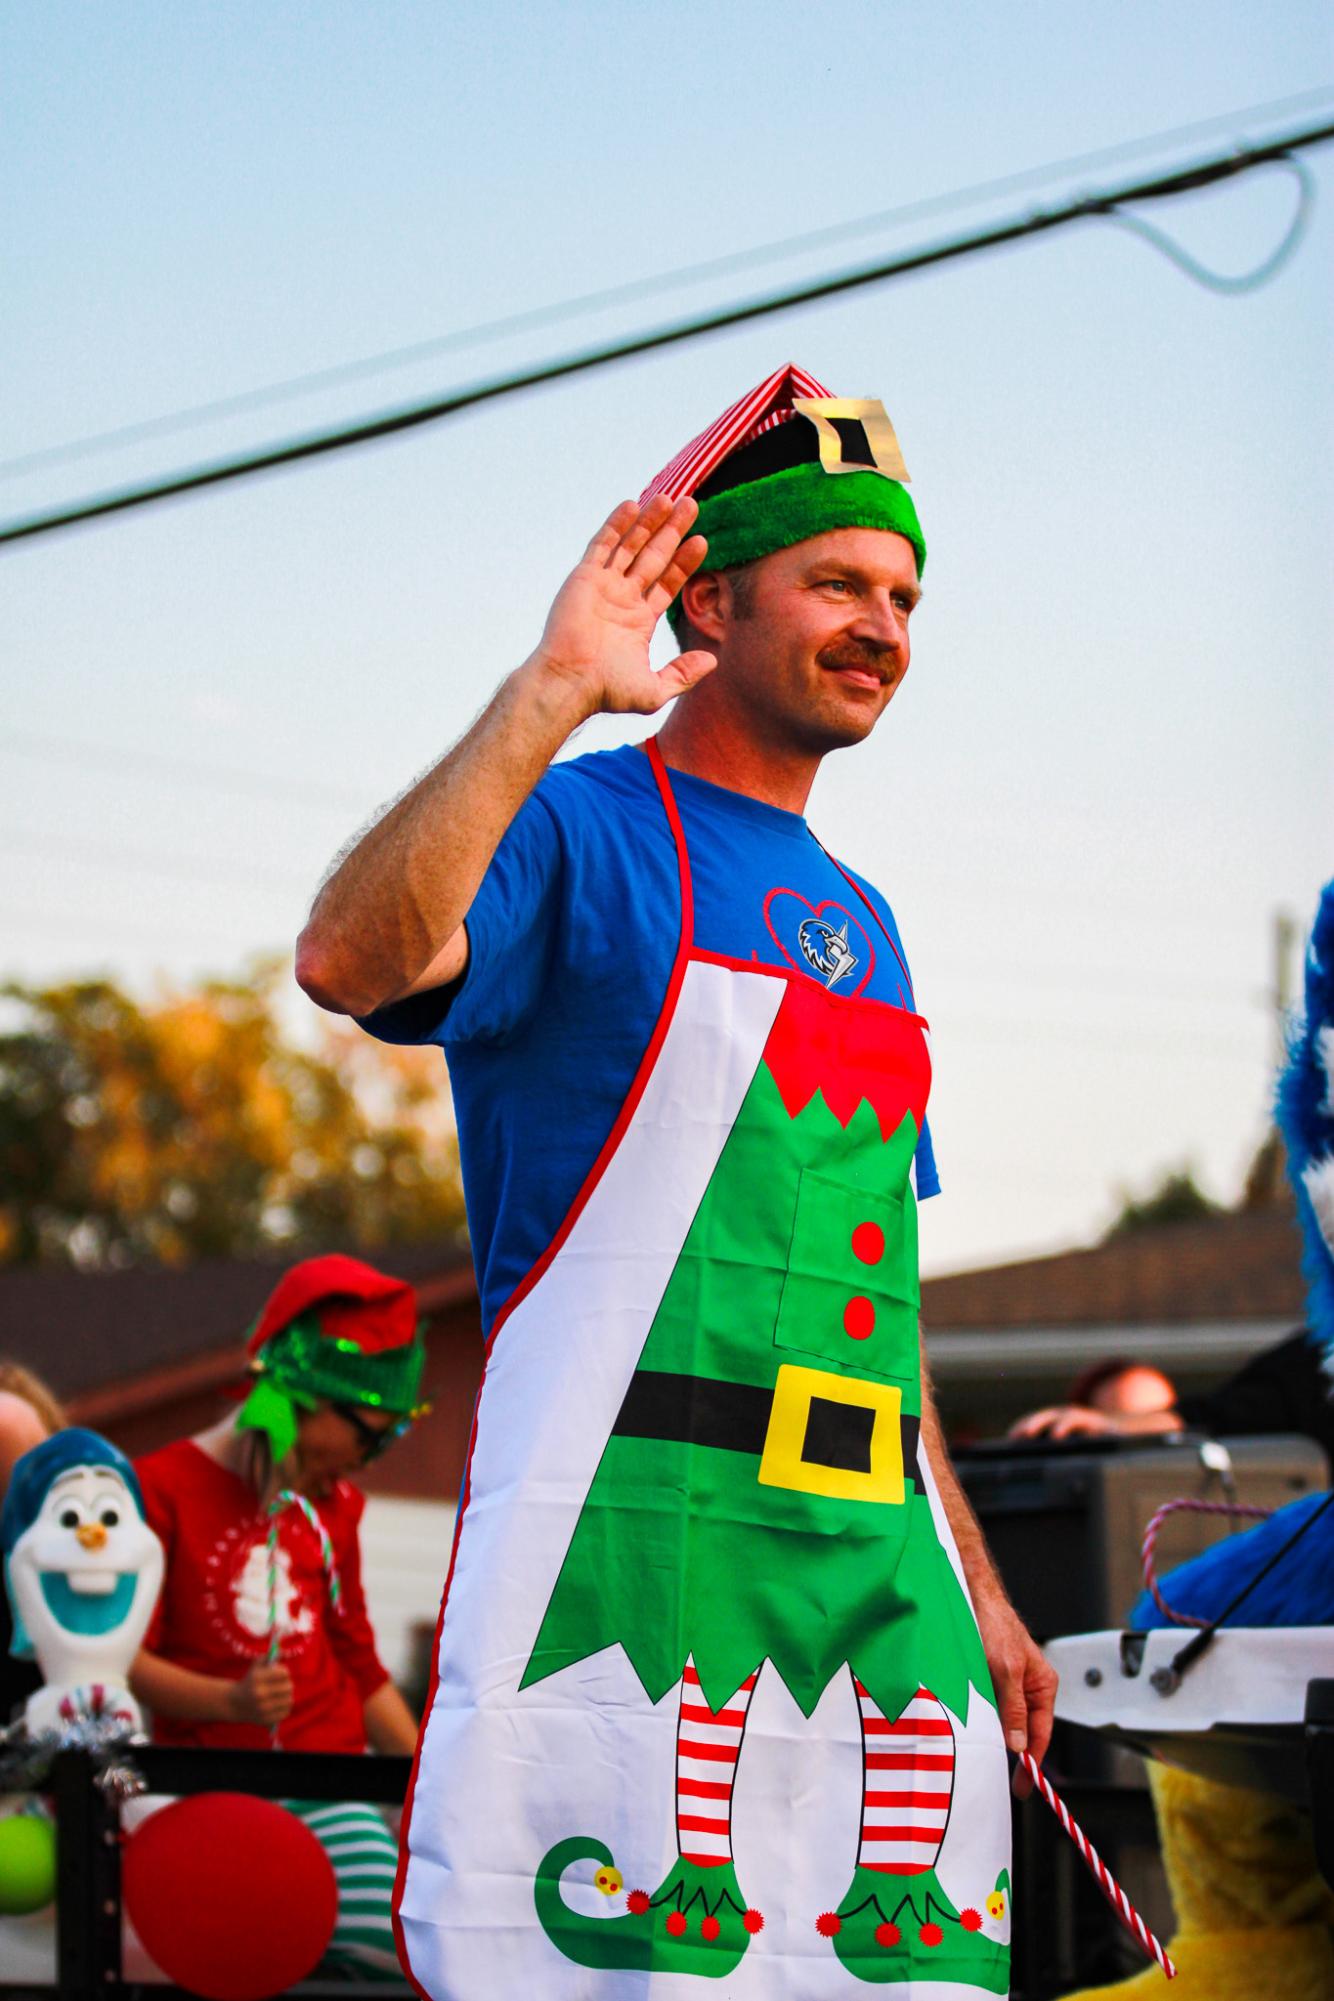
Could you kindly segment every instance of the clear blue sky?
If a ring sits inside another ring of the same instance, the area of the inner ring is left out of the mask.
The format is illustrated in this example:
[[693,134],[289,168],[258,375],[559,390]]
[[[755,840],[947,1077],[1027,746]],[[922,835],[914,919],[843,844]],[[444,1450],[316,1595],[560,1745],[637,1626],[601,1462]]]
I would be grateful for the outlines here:
[[[936,1043],[935,1129],[947,1194],[923,1213],[924,1262],[935,1270],[1082,1239],[1106,1221],[1116,1193],[1183,1159],[1229,1198],[1263,1129],[1274,1044],[1266,1004],[1275,909],[1308,917],[1333,862],[1334,716],[1330,676],[1332,147],[1307,155],[1320,191],[1308,240],[1272,285],[1239,299],[1204,291],[1126,233],[1097,224],[779,318],[497,406],[391,444],[11,551],[0,563],[6,703],[0,726],[0,971],[29,980],[104,966],[137,984],[238,967],[252,948],[290,946],[316,878],[344,836],[456,735],[536,638],[547,599],[600,516],[777,361],[796,358],[841,393],[883,396],[902,439],[932,554],[910,678],[872,746],[830,764],[812,800],[812,824],[895,901]],[[25,5],[0,6],[3,458],[507,315],[1325,87],[1334,106],[1334,28],[1323,3],[1098,6],[612,5]],[[3,516],[418,395],[663,318],[1316,119],[1298,107],[839,243],[157,442],[0,481]],[[1272,248],[1293,206],[1288,181],[1271,173],[1154,212],[1197,253],[1235,272]],[[196,766],[247,774],[253,790],[226,790]]]

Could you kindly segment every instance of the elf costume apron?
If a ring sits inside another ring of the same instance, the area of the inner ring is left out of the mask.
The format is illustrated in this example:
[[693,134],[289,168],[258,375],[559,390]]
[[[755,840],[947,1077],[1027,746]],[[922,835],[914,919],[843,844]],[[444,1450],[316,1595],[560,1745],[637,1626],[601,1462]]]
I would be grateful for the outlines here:
[[723,1977],[730,1995],[789,2001],[856,1995],[859,1982],[934,2001],[1009,1991],[1008,1784],[993,1690],[954,1544],[920,1442],[916,1205],[910,1175],[930,1083],[925,1022],[904,1008],[830,991],[803,973],[705,952],[694,945],[689,852],[657,745],[648,752],[679,855],[683,933],[661,1014],[624,1107],[574,1207],[491,1331],[395,1892],[400,1948],[416,1985],[433,2000],[672,2001]]

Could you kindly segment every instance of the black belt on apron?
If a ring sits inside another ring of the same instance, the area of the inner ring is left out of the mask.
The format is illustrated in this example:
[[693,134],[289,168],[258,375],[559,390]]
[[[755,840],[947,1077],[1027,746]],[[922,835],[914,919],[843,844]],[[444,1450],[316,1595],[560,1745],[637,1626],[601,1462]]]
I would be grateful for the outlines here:
[[[640,1369],[633,1376],[613,1428],[613,1435],[691,1443],[760,1456],[764,1452],[774,1401],[774,1389],[683,1374]],[[801,1456],[806,1465],[868,1474],[871,1467],[871,1441],[878,1414],[872,1407],[811,1396]],[[906,1478],[915,1470],[920,1428],[918,1417],[904,1414],[899,1417],[903,1467]]]

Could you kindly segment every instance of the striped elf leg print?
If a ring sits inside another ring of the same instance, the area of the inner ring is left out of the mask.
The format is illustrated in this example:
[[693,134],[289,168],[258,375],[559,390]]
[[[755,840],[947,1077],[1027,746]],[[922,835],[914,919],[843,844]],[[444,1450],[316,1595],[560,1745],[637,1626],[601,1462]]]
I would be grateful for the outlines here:
[[[687,1662],[682,1679],[676,1746],[676,1816],[678,1856],[655,1891],[637,1883],[626,1884],[610,1850],[599,1841],[579,1836],[557,1843],[543,1858],[533,1887],[538,1918],[552,1943],[568,1958],[586,1966],[697,1974],[716,1979],[733,1970],[764,1925],[763,1912],[749,1904],[738,1880],[732,1856],[731,1811],[737,1765],[758,1667],[717,1711],[710,1709],[692,1661]],[[594,1887],[625,1906],[619,1916],[597,1920],[566,1905],[560,1890],[563,1872],[578,1861],[595,1861]]]
[[854,1680],[860,1708],[864,1758],[864,1787],[859,1866],[905,1876],[922,1873],[935,1865],[944,1837],[951,1807],[955,1761],[953,1730],[942,1704],[927,1689],[920,1687],[895,1721],[887,1719],[859,1680]]
[[683,1677],[677,1740],[677,1823],[679,1850],[684,1860],[703,1868],[731,1861],[731,1810],[735,1776],[748,1710],[759,1670],[753,1672],[724,1706],[716,1712],[708,1708],[693,1662],[688,1660]]
[[837,1908],[819,1914],[814,1928],[828,1941],[847,1972],[863,1982],[918,1989],[918,1982],[954,1982],[950,1992],[1006,1995],[1010,1992],[1008,1948],[995,1933],[985,1933],[983,1911],[1008,1902],[1009,1878],[1005,1869],[989,1884],[976,1884],[973,1901],[958,1909],[936,1873],[949,1822],[955,1783],[955,1739],[948,1712],[930,1689],[920,1686],[895,1719],[887,1718],[854,1672],[852,1677],[860,1713],[864,1765],[862,1817],[857,1861],[849,1889]]
[[337,1881],[338,1905],[335,1929],[323,1962],[327,1970],[363,1981],[403,1981],[392,1930],[392,1896],[399,1846],[381,1814],[369,1803],[288,1802],[288,1808],[313,1831],[329,1858]]

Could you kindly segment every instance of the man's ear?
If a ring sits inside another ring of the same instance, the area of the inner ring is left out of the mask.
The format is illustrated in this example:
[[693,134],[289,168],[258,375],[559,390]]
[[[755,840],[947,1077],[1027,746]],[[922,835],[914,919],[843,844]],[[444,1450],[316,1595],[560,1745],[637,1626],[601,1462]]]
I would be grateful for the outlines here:
[[731,592],[727,578],[721,573],[708,572],[692,574],[683,587],[681,597],[682,608],[695,633],[705,640],[720,640],[725,633],[731,608]]

